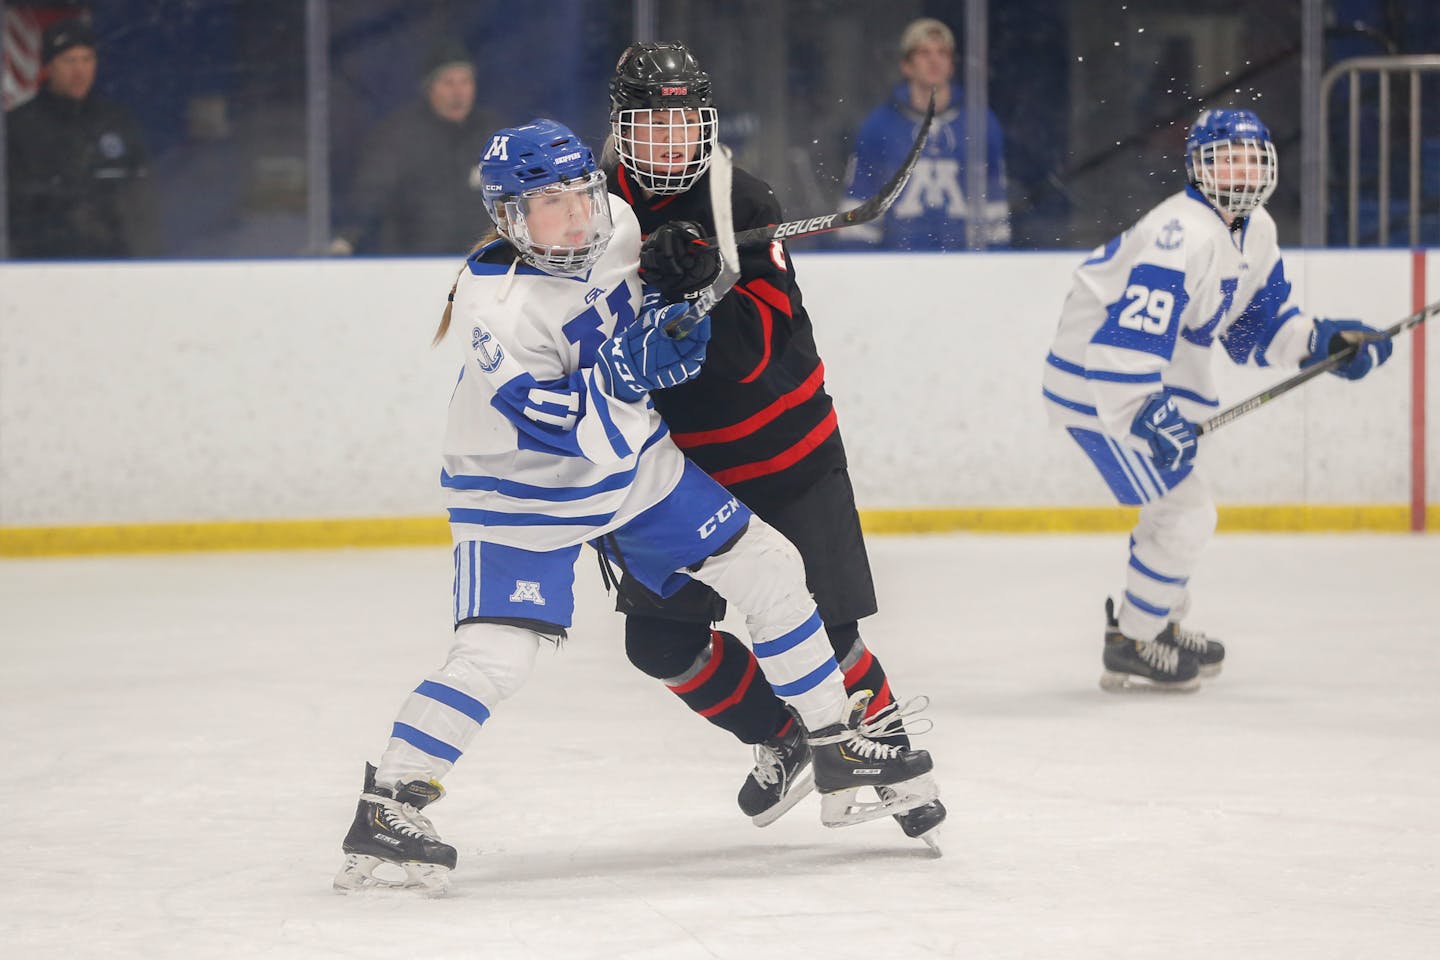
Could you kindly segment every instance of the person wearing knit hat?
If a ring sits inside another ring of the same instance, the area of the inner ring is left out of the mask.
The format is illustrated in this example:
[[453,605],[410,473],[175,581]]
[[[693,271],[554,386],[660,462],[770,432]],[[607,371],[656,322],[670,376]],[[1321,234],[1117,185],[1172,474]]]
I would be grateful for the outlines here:
[[41,51],[42,64],[47,65],[58,56],[75,47],[88,47],[92,56],[97,51],[97,44],[94,32],[89,23],[85,19],[75,18],[54,22],[45,29],[42,36]]
[[55,94],[71,100],[84,101],[95,81],[98,63],[96,38],[89,24],[79,18],[55,22],[47,27],[42,35],[41,54],[45,87]]
[[16,258],[121,258],[158,255],[157,213],[148,184],[149,153],[137,122],[127,108],[94,93],[99,58],[97,38],[89,22],[78,18],[55,22],[46,28],[41,39],[42,83],[37,95],[7,114],[6,164],[10,206],[10,252]]
[[422,84],[423,92],[432,111],[438,116],[453,123],[462,123],[473,107],[476,91],[474,64],[465,48],[457,42],[447,39],[431,50]]
[[475,67],[469,52],[456,40],[447,37],[429,49],[422,63],[418,99],[383,118],[363,145],[349,191],[342,196],[338,225],[327,252],[333,255],[431,255],[464,253],[489,225],[479,190],[477,160],[493,130],[503,125],[491,112],[477,109]]

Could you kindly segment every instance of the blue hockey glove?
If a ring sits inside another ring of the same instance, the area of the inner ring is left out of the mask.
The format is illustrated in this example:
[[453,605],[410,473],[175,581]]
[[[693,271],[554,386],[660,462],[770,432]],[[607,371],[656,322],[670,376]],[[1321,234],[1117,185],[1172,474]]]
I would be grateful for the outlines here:
[[1131,431],[1149,444],[1154,462],[1159,469],[1167,471],[1176,469],[1194,459],[1198,446],[1198,439],[1192,424],[1180,414],[1173,397],[1163,392],[1149,397],[1134,419]]
[[1335,375],[1351,380],[1358,380],[1386,361],[1393,351],[1393,342],[1380,331],[1357,320],[1333,320],[1316,318],[1309,342],[1311,354],[1300,364],[1302,368],[1318,363],[1356,343],[1362,344],[1352,359],[1330,370]]
[[665,326],[684,314],[689,307],[682,302],[647,308],[635,323],[603,344],[598,353],[595,365],[613,396],[629,402],[639,401],[647,391],[677,386],[699,374],[711,331],[708,314],[682,339],[673,339],[664,333]]

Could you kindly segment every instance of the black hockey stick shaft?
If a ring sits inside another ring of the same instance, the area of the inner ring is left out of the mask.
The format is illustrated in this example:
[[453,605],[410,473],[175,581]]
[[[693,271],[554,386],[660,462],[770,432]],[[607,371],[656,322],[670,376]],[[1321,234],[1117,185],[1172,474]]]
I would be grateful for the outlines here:
[[[932,89],[928,105],[915,140],[900,167],[879,192],[851,210],[808,219],[783,222],[736,233],[720,230],[721,217],[720,202],[712,188],[712,207],[717,223],[717,237],[706,238],[703,242],[719,246],[722,252],[722,270],[716,281],[697,296],[691,310],[667,325],[665,333],[674,339],[683,339],[699,321],[739,280],[738,262],[732,265],[724,251],[743,245],[760,245],[774,240],[806,237],[871,221],[884,214],[903,190],[927,141],[935,113],[935,93]],[[711,186],[716,187],[716,172],[712,163]],[[728,197],[729,185],[728,173],[723,193]]]
[[[1283,381],[1195,425],[1196,436],[1205,435],[1290,391],[1323,373],[1327,372],[1352,360],[1358,350],[1364,348],[1366,341],[1362,340]],[[1440,311],[1440,300],[1428,305],[1381,332],[1380,338],[1373,337],[1368,339],[1390,339],[1424,322],[1431,316]]]
[[[935,94],[933,88],[928,105],[915,139],[900,167],[880,191],[851,210],[744,230],[734,235],[738,246],[753,246],[767,243],[777,239],[798,239],[873,221],[885,213],[903,190],[910,177],[931,130],[935,112]],[[705,242],[714,243],[714,237]]]

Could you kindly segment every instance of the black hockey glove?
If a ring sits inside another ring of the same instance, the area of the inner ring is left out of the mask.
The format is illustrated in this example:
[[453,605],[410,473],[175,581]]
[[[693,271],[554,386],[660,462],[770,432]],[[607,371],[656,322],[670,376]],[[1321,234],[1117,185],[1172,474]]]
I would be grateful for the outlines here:
[[640,257],[640,273],[644,281],[658,289],[668,301],[677,301],[691,297],[711,284],[719,274],[720,258],[718,249],[703,240],[699,225],[690,221],[674,221],[663,224],[647,237],[642,246]]

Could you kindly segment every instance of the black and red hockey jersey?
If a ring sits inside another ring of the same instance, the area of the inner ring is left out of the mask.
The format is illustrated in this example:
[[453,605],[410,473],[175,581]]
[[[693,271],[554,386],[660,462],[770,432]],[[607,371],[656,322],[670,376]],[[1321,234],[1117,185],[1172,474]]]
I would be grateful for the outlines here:
[[[779,242],[740,249],[741,279],[712,311],[712,336],[701,375],[677,387],[653,392],[652,399],[666,421],[678,446],[695,462],[754,509],[788,502],[804,492],[818,477],[847,464],[832,402],[824,388],[824,371],[788,253]],[[631,204],[645,236],[667,221],[686,220],[697,222],[707,237],[716,233],[709,197],[708,172],[684,194],[648,196],[622,166],[607,171],[611,190]],[[736,232],[784,221],[780,205],[767,183],[736,166],[731,191]]]

